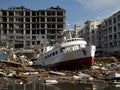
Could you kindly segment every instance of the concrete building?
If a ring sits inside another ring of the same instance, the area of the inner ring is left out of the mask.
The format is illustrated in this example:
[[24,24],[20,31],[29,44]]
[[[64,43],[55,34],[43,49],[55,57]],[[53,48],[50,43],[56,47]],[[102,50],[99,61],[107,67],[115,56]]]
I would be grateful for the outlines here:
[[104,21],[102,20],[90,20],[85,22],[85,26],[79,31],[79,36],[85,39],[88,43],[88,44],[92,44],[97,45],[97,35],[98,25],[102,23]]
[[45,10],[33,10],[26,8],[22,6],[20,7],[13,7],[6,9],[1,9],[0,12],[0,44],[10,46],[8,47],[19,48],[23,48],[28,47],[34,45],[39,45],[43,44],[47,41],[51,41],[55,43],[55,42],[61,38],[61,32],[64,30],[65,26],[65,22],[66,18],[65,13],[66,11],[58,6],[56,7],[52,7]]
[[116,13],[106,19],[105,19],[103,23],[102,22],[100,26],[99,24],[99,32],[98,32],[99,34],[98,37],[99,35],[98,39],[99,37],[98,42],[98,47],[100,47],[103,51],[112,52],[116,51],[120,51],[120,11]]

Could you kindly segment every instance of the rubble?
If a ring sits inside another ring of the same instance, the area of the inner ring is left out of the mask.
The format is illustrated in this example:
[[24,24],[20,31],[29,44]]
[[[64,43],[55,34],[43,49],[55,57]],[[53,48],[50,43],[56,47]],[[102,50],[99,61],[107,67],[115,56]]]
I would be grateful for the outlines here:
[[52,74],[64,76],[67,75],[65,73],[53,71],[49,71],[50,74]]
[[45,83],[48,84],[57,84],[59,82],[56,80],[45,80]]
[[[4,80],[8,80],[5,82],[13,83],[17,83],[21,84],[26,83],[30,83],[35,80],[41,80],[45,82],[43,83],[53,84],[61,82],[61,83],[68,82],[72,83],[85,82],[83,83],[91,82],[102,81],[108,83],[112,83],[113,80],[117,80],[120,79],[120,65],[119,60],[114,57],[108,57],[98,58],[96,59],[94,64],[90,69],[78,70],[71,70],[73,71],[67,70],[54,70],[47,68],[43,67],[39,67],[32,65],[26,64],[29,63],[29,58],[23,55],[21,55],[22,62],[27,61],[27,63],[20,63],[18,60],[20,60],[20,58],[16,60],[18,61],[17,62],[1,60],[0,63],[0,78],[7,78]],[[114,74],[113,72],[114,70]]]
[[112,73],[111,73],[105,78],[110,79],[120,79],[120,73],[114,72]]

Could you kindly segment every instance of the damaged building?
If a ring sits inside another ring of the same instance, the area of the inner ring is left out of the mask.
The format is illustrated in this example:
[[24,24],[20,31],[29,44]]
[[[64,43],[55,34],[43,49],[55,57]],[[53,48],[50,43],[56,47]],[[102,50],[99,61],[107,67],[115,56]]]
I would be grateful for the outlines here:
[[19,7],[11,7],[7,9],[0,9],[0,43],[1,45],[16,48],[25,48],[31,46],[44,44],[47,41],[52,41],[54,43],[60,39],[62,35],[61,34],[62,31],[64,30],[66,17],[65,14],[66,11],[62,8],[58,6],[56,7],[51,7],[45,10],[32,10],[27,8],[23,6]]

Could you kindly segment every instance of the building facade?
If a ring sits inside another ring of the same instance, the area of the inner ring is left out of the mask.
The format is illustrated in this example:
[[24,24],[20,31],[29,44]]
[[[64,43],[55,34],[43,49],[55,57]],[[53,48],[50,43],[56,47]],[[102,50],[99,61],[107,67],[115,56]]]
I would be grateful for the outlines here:
[[65,23],[66,17],[65,15],[66,11],[58,6],[56,7],[52,7],[45,10],[33,10],[26,8],[22,6],[20,7],[12,7],[5,10],[1,9],[0,12],[0,43],[1,45],[5,45],[9,47],[18,48],[25,48],[34,45],[39,45],[43,44],[48,41],[52,41],[54,43],[62,37],[61,33],[64,29],[65,27]]
[[90,20],[85,22],[85,26],[79,31],[79,36],[85,39],[88,43],[89,44],[97,45],[97,35],[98,25],[102,23],[104,21],[102,20]]
[[98,34],[99,32],[98,46],[104,51],[110,52],[111,50],[111,52],[116,51],[120,51],[120,11],[116,13],[106,19],[105,19],[103,23],[102,22],[100,26],[99,24],[99,31]]

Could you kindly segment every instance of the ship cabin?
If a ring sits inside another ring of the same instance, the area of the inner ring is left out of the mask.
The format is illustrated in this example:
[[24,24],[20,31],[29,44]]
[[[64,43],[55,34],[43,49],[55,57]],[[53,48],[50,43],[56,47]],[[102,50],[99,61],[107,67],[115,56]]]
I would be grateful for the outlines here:
[[44,49],[46,51],[42,52],[45,54],[41,57],[44,61],[44,59],[49,59],[59,54],[71,52],[77,50],[81,48],[85,48],[87,44],[87,42],[82,38],[70,38],[72,39],[67,39],[63,42],[62,42],[60,46],[49,46]]
[[73,38],[69,39],[66,39],[62,44],[61,42],[61,47],[65,47],[74,46],[78,45],[77,46],[79,45],[81,47],[86,47],[87,43],[83,38]]

